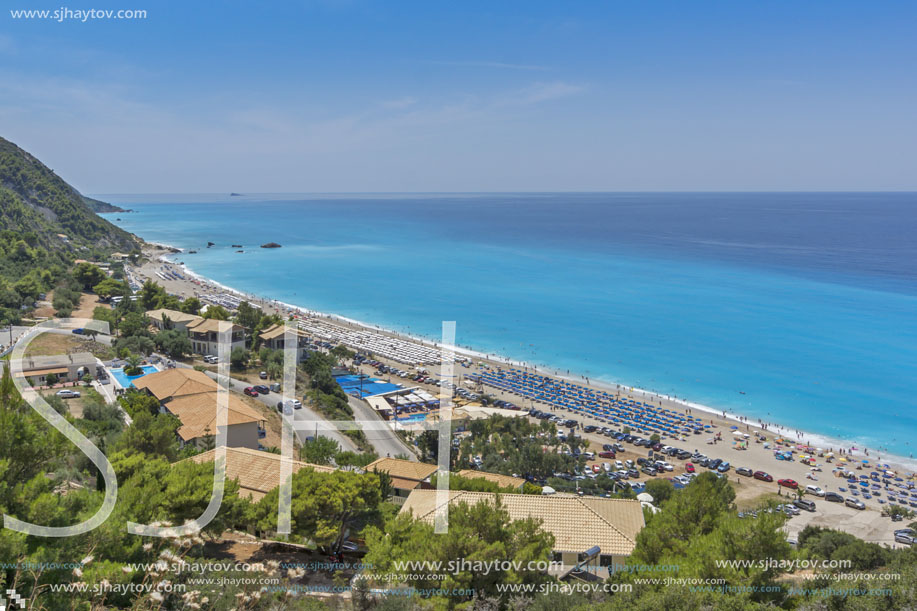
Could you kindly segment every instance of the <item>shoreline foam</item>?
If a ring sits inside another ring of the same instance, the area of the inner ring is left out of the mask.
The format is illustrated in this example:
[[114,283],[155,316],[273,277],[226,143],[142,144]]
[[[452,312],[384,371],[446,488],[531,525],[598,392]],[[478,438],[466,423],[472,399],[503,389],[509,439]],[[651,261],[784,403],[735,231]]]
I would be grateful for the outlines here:
[[[847,450],[847,456],[869,460],[870,465],[887,464],[898,471],[917,472],[917,459],[905,457],[889,452],[877,454],[875,450],[867,456],[863,450],[865,446],[861,441],[836,439],[826,435],[784,426],[777,422],[765,422],[752,416],[746,416],[730,410],[717,409],[707,405],[626,384],[572,373],[564,374],[549,365],[520,361],[494,353],[485,352],[464,346],[454,346],[454,352],[472,359],[478,359],[498,364],[527,367],[542,375],[559,378],[575,383],[613,392],[619,387],[649,399],[668,402],[683,410],[697,410],[726,421],[747,426],[773,435],[795,440],[798,445],[805,445],[826,450],[830,448]],[[391,329],[378,325],[332,313],[323,312],[237,289],[196,272],[185,264],[169,259],[186,253],[180,248],[159,243],[146,242],[150,246],[156,247],[167,252],[159,252],[157,259],[179,267],[191,277],[248,300],[267,303],[305,315],[318,316],[375,332],[389,335],[433,347],[441,347],[439,343],[424,337]],[[168,252],[169,248],[177,249],[178,253]],[[876,455],[882,455],[882,459],[876,459]],[[766,429],[762,427],[762,423],[767,425]]]

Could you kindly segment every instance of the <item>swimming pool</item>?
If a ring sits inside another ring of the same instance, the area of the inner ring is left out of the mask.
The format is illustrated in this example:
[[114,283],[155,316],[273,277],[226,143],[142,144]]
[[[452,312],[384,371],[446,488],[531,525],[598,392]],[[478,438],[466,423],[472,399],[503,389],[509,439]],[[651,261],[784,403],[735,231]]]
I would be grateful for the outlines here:
[[426,413],[414,413],[407,417],[401,418],[395,418],[399,422],[420,422],[426,420]]
[[122,388],[129,388],[133,386],[133,381],[151,373],[157,372],[158,370],[154,365],[141,366],[142,374],[131,376],[126,375],[123,368],[114,368],[109,370],[112,376],[118,381]]

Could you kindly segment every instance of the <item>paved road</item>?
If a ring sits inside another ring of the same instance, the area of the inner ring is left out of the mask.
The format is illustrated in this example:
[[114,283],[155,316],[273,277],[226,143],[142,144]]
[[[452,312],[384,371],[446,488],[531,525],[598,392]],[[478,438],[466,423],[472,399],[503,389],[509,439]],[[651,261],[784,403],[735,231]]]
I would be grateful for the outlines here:
[[[367,430],[364,426],[364,432],[368,440],[374,448],[377,454],[381,457],[405,454],[412,460],[416,460],[415,454],[411,450],[391,428],[387,423],[383,428]],[[385,422],[375,411],[364,402],[352,396],[348,396],[348,402],[353,410],[355,420],[383,423]]]
[[[312,422],[316,423],[304,429],[294,429],[301,444],[305,442],[306,437],[316,435],[316,426],[319,435],[331,438],[338,442],[342,450],[359,451],[353,442],[339,431],[330,426],[323,417],[304,405],[301,409],[294,410],[293,419],[298,422]],[[277,403],[281,400],[282,396],[276,393],[270,393],[266,395],[259,395],[256,399],[272,410],[276,410]],[[241,393],[250,383],[230,378],[230,390]],[[216,379],[216,374],[212,372],[206,372],[209,377]],[[176,363],[180,366],[190,368],[187,364]]]
[[[10,344],[10,326],[0,328],[0,344],[6,349]],[[15,343],[24,333],[33,327],[16,326],[12,326],[12,338]],[[113,340],[111,336],[99,334],[95,336],[95,340],[106,345],[111,345]],[[52,329],[45,332],[66,335],[72,335],[72,329]],[[87,338],[89,337],[80,335],[75,337]]]

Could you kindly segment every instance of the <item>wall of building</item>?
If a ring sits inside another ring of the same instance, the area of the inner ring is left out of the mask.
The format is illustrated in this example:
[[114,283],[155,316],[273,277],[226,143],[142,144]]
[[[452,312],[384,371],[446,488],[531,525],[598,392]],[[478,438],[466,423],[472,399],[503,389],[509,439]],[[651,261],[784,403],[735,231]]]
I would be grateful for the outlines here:
[[252,449],[258,449],[259,443],[259,428],[256,422],[249,423],[230,425],[227,432],[227,446],[232,447],[244,447]]

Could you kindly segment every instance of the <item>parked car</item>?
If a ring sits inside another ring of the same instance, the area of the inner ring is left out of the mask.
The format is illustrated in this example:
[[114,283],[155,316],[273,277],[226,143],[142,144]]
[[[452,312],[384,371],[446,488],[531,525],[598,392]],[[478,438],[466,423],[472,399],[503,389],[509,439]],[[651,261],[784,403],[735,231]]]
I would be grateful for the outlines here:
[[243,391],[243,393],[249,396],[254,397],[258,397],[259,393],[253,388],[255,387],[246,387]]
[[277,403],[277,408],[278,412],[282,413],[285,415],[292,415],[292,405],[288,404],[285,405],[283,401]]
[[825,500],[831,502],[841,503],[845,501],[840,494],[833,492],[825,492]]
[[57,396],[63,399],[78,398],[81,396],[80,392],[67,389],[63,389],[65,390],[60,390],[55,393]]
[[743,476],[750,477],[753,475],[753,471],[751,469],[744,467],[740,467],[736,469],[736,473]]
[[259,374],[259,378],[262,379],[267,379],[268,375],[266,371],[261,371]]
[[808,511],[813,512],[815,511],[815,504],[813,501],[806,499],[798,499],[793,502],[795,506]]
[[268,386],[264,385],[257,385],[253,387],[255,391],[256,391],[261,394],[265,394],[265,395],[270,393],[270,390]]
[[773,477],[769,474],[763,471],[756,471],[753,476],[757,480],[768,482],[773,482]]
[[655,476],[657,473],[655,469],[650,465],[646,464],[641,470],[642,472],[650,476]]
[[798,484],[795,480],[787,478],[778,480],[778,485],[784,487],[792,489],[798,489]]
[[898,529],[894,531],[895,536],[896,535],[900,534],[904,534],[908,535],[912,537],[917,536],[917,531],[916,531],[912,528],[904,528],[902,529]]
[[806,493],[816,496],[821,497],[825,496],[825,491],[819,487],[814,485],[807,485],[806,488]]
[[718,473],[725,473],[729,471],[730,469],[730,463],[726,462],[722,462],[717,468]]
[[612,459],[616,458],[616,456],[615,452],[611,451],[603,451],[597,455],[601,458],[607,458]]
[[282,389],[282,387],[280,383],[272,383],[270,386],[270,390],[271,392],[280,393]]
[[848,497],[845,502],[845,505],[859,510],[865,510],[865,504],[857,499],[852,497]]
[[914,545],[915,539],[913,536],[902,533],[900,534],[895,534],[895,542],[902,543],[908,545]]
[[689,462],[685,464],[685,471],[688,473],[695,473],[695,468],[693,464]]

